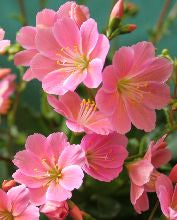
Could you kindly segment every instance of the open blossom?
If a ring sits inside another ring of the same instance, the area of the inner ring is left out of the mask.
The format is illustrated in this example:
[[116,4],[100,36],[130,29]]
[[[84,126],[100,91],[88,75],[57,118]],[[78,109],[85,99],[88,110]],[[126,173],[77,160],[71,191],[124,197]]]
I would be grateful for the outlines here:
[[1,28],[0,29],[0,53],[4,52],[5,49],[9,46],[10,46],[10,40],[4,40],[5,31]]
[[168,177],[164,175],[160,175],[162,176],[158,177],[155,186],[156,184],[156,191],[158,198],[160,202],[161,209],[164,215],[170,220],[176,220],[177,218],[177,186],[176,184],[174,188],[173,185],[169,177]]
[[37,50],[41,52],[33,58],[31,65],[32,70],[34,75],[37,77],[41,75],[42,84],[44,91],[50,94],[62,95],[69,91],[74,91],[79,84],[83,82],[85,86],[90,88],[94,88],[98,87],[102,80],[102,70],[106,56],[108,52],[109,48],[109,42],[107,38],[103,35],[98,33],[97,24],[93,19],[89,19],[82,24],[80,28],[77,25],[71,18],[65,17],[56,21],[52,29],[48,29],[40,28],[37,30],[36,41]]
[[56,203],[48,202],[40,207],[40,212],[45,214],[48,218],[50,220],[62,220],[66,219],[67,216],[69,212],[69,208],[67,203],[66,201],[62,201],[64,202]]
[[145,211],[149,209],[149,203],[147,195],[147,192],[155,192],[155,183],[157,179],[161,174],[155,169],[169,162],[171,158],[171,153],[168,148],[167,150],[167,145],[165,141],[164,140],[166,136],[166,135],[164,136],[158,140],[156,144],[152,141],[150,143],[147,151],[143,158],[130,163],[127,166],[130,179],[131,183],[131,202],[133,205],[135,209],[139,214],[143,211]]
[[111,131],[111,126],[110,121],[105,117],[106,116],[96,109],[96,106],[94,101],[91,102],[90,100],[86,101],[85,99],[81,100],[81,99],[77,93],[73,92],[67,92],[66,94],[58,98],[54,96],[48,96],[48,100],[49,104],[53,107],[55,111],[61,114],[67,118],[66,124],[69,129],[75,132],[79,132],[94,133],[105,135],[110,133]]
[[39,209],[30,203],[29,196],[29,192],[27,188],[24,188],[26,187],[22,185],[11,188],[6,194],[3,190],[0,189],[0,219],[3,220],[28,220],[26,219],[35,220],[39,220]]
[[165,83],[169,78],[172,72],[172,64],[168,59],[155,56],[155,48],[150,42],[141,42],[130,47],[121,47],[115,54],[113,60],[113,64],[105,68],[103,72],[103,85],[96,95],[96,103],[99,109],[109,117],[114,128],[119,133],[127,133],[131,128],[131,123],[139,129],[142,129],[148,132],[154,129],[156,118],[155,109],[161,109],[169,103],[170,99],[170,92],[169,88]]
[[1,70],[0,68],[0,114],[7,114],[7,112],[10,106],[10,97],[14,91],[15,89],[15,83],[14,81],[16,77],[15,74],[11,74],[11,70],[6,68],[2,68]]
[[113,133],[106,136],[104,136],[96,134],[91,134],[84,136],[81,142],[81,146],[82,148],[85,152],[86,161],[83,167],[83,169],[86,173],[94,178],[99,180],[102,181],[109,182],[118,177],[123,168],[124,160],[128,157],[128,153],[126,149],[127,142],[127,138],[125,136],[114,133]]
[[[64,17],[68,17],[74,20],[79,26],[85,21],[89,18],[89,12],[88,8],[82,5],[77,5],[74,1],[70,1],[68,2],[61,6],[57,12],[53,10],[49,9],[45,9],[37,13],[36,20],[36,27],[28,26],[22,27],[17,35],[16,41],[26,50],[24,50],[16,54],[14,58],[15,65],[19,66],[20,65],[29,67],[23,77],[24,80],[29,81],[35,78],[39,80],[40,80],[44,77],[44,73],[40,72],[39,71],[37,75],[33,74],[33,72],[31,68],[31,64],[33,57],[39,53],[38,49],[36,45],[36,41],[35,41],[37,29],[41,29],[45,32],[47,28],[49,33],[57,20],[62,18]],[[45,45],[48,50],[53,50],[53,49],[55,45],[53,46],[49,43],[47,38],[45,43]],[[43,39],[43,43],[44,41],[45,39]]]
[[49,201],[52,202],[60,202],[72,197],[71,191],[80,187],[82,183],[83,175],[84,177],[81,167],[84,162],[84,155],[79,145],[70,145],[67,141],[67,139],[64,133],[53,133],[46,138],[45,136],[39,134],[35,134],[28,137],[26,143],[26,149],[22,151],[17,153],[13,161],[15,165],[20,168],[12,175],[16,182],[23,183],[29,188],[31,201],[35,204],[40,205],[44,204]]

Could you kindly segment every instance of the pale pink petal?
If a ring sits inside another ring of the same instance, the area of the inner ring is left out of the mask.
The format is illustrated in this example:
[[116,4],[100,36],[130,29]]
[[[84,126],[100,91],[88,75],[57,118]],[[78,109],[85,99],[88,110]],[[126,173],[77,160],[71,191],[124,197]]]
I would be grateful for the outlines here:
[[147,132],[148,132],[152,131],[155,127],[156,117],[155,111],[150,109],[145,106],[143,106],[140,102],[140,104],[136,102],[132,102],[127,100],[125,103],[126,109],[128,113],[128,115],[131,121],[138,129],[142,129]]
[[152,81],[160,83],[163,83],[167,81],[171,75],[172,74],[173,66],[171,62],[171,61],[166,58],[158,57],[154,57],[156,58],[149,59],[143,66],[140,71],[135,74],[135,76],[132,76],[134,80],[138,82],[143,81]]
[[66,17],[64,18],[59,20],[55,23],[53,31],[55,37],[57,41],[61,47],[66,48],[66,47],[70,47],[70,49],[74,49],[74,46],[78,46],[80,48],[81,41],[81,37],[78,26],[77,25],[72,19]]
[[134,206],[135,205],[137,201],[142,195],[144,192],[144,187],[140,186],[137,185],[132,182],[131,183],[130,196],[131,202]]
[[3,52],[9,45],[10,47],[10,40],[3,40],[1,41],[0,42],[0,52]]
[[132,182],[138,186],[142,186],[147,183],[149,182],[151,174],[154,168],[152,164],[149,161],[145,160],[141,160],[136,162],[135,162],[128,165],[128,169],[130,178]]
[[56,40],[55,39],[53,35],[52,29],[50,28],[38,28],[35,41],[37,50],[43,55],[46,56],[51,59],[57,60],[59,58],[56,53],[60,51],[60,47]]
[[130,47],[121,47],[115,54],[113,58],[113,66],[114,66],[117,77],[120,79],[124,77],[129,74],[130,71],[132,67],[134,59],[134,52],[132,48]]
[[169,208],[171,203],[173,191],[173,186],[170,180],[167,176],[163,175],[160,175],[157,180],[156,183],[156,191],[158,198],[160,202],[161,208],[163,213],[167,218],[169,215]]
[[84,175],[82,169],[77,165],[71,165],[69,166],[68,166],[63,169],[62,170],[61,175],[62,173],[62,177],[60,181],[60,185],[64,188],[70,191],[72,191],[72,190],[80,188],[80,187],[82,184]]
[[6,193],[1,189],[0,190],[0,199],[1,197],[0,202],[0,211],[8,210],[11,211],[11,204]]
[[65,88],[63,84],[66,79],[69,75],[70,74],[63,72],[59,72],[61,71],[57,70],[55,71],[54,71],[50,73],[44,78],[42,82],[42,86],[45,92],[49,93],[47,94],[63,95],[69,90]]
[[136,204],[134,206],[135,209],[138,214],[142,214],[141,213],[148,210],[149,208],[149,202],[148,197],[146,192],[144,192],[136,202]]
[[75,7],[72,7],[71,12],[71,16],[75,21],[79,27],[81,26],[83,22],[85,22],[88,18],[88,16],[87,18],[88,14],[85,14],[81,7],[79,6],[81,5],[75,5]]
[[23,80],[28,81],[29,81],[35,78],[35,76],[33,76],[33,72],[32,72],[31,68],[28,68],[24,75],[23,76]]
[[110,47],[110,45],[109,41],[105,35],[101,34],[99,34],[98,40],[96,45],[91,54],[90,53],[90,57],[91,59],[98,58],[102,60],[102,63],[104,63]]
[[29,192],[27,188],[23,185],[20,185],[12,188],[7,192],[8,198],[11,202],[12,206],[12,212],[14,216],[18,216],[19,215],[26,209],[29,204]]
[[46,195],[47,201],[52,201],[61,202],[71,198],[72,195],[71,192],[65,189],[59,184],[51,183],[47,191]]
[[69,1],[65,3],[66,4],[61,5],[58,11],[57,12],[58,18],[60,19],[64,17],[70,17],[70,13],[71,7],[74,3],[75,6],[77,4],[73,1]]
[[82,166],[84,164],[85,160],[85,153],[80,146],[81,145],[71,145],[70,147],[70,144],[67,148],[66,146],[62,153],[58,161],[58,164],[61,169],[65,168],[66,167],[71,165],[75,165]]
[[98,32],[97,24],[94,20],[90,18],[91,19],[89,19],[82,24],[80,29],[82,40],[82,49],[83,53],[88,55],[92,52],[96,45],[98,40],[99,35]]
[[159,150],[155,153],[152,155],[151,161],[154,167],[158,168],[165,164],[167,164],[172,158],[172,154],[169,149],[161,149]]
[[127,111],[123,98],[117,94],[117,104],[116,109],[112,116],[111,115],[110,120],[112,124],[114,130],[121,134],[123,134],[129,132],[131,128],[131,121],[128,115]]
[[63,86],[67,89],[71,91],[74,91],[80,83],[84,81],[85,83],[84,79],[85,80],[87,76],[87,72],[85,69],[84,72],[76,72],[67,77],[63,84]]
[[[117,100],[118,98],[116,93],[108,93],[104,91],[104,87],[103,87],[99,89],[97,93],[95,98],[96,102],[96,104],[99,110],[109,116],[110,115],[111,115],[115,112],[117,105]],[[114,102],[114,106],[113,104]]]
[[57,63],[55,62],[57,61],[54,61],[48,58],[41,55],[42,54],[38,54],[32,59],[31,66],[31,67],[33,74],[34,77],[41,81],[42,80],[43,80],[46,75],[51,72],[57,69],[58,67]]
[[36,188],[32,189],[34,188],[29,188],[30,199],[31,203],[38,206],[38,205],[42,205],[45,204],[46,200],[46,197],[47,187],[44,186],[39,188]]
[[112,93],[117,91],[117,84],[118,79],[116,75],[114,67],[111,65],[110,65],[106,67],[103,72],[103,81],[104,91],[106,91],[108,93]]
[[5,33],[5,32],[1,27],[0,29],[0,41],[4,39]]
[[30,66],[30,63],[33,57],[37,54],[37,50],[33,49],[29,50],[24,50],[20,52],[17,53],[14,58],[14,62],[16,66],[20,66],[21,65],[26,66]]
[[173,183],[177,183],[177,163],[172,169],[169,175],[169,177]]
[[85,131],[84,126],[79,124],[78,123],[78,122],[67,120],[66,123],[67,127],[72,131],[77,133],[81,133]]
[[23,213],[18,216],[15,217],[15,220],[24,220],[28,219],[33,220],[39,220],[39,215],[40,217],[39,212],[39,208],[38,208],[33,205],[29,205],[25,210]]
[[43,10],[37,13],[36,18],[36,23],[37,27],[52,27],[54,24],[57,18],[57,15],[55,11],[50,9],[43,9]]
[[87,69],[87,75],[85,79],[84,78],[84,83],[87,87],[92,88],[97,88],[100,84],[102,81],[102,72],[103,64],[101,60],[97,58],[93,60],[89,63],[89,65]]
[[16,39],[18,43],[19,43],[26,49],[36,49],[35,44],[36,28],[31,26],[24,26],[26,27],[22,27],[17,35]]

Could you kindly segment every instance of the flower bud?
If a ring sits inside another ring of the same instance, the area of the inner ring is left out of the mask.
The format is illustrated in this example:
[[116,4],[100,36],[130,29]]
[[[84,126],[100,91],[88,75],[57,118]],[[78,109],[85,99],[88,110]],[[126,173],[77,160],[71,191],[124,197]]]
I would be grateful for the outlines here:
[[68,202],[68,204],[70,209],[70,213],[69,211],[71,218],[72,216],[73,220],[83,220],[82,213],[78,206],[71,201]]
[[123,25],[120,30],[120,34],[124,34],[129,33],[133,31],[137,28],[137,25],[133,24],[126,24],[128,25]]
[[4,180],[2,184],[2,189],[6,192],[7,192],[12,188],[16,186],[16,184],[15,180]]
[[110,16],[110,20],[114,19],[115,18],[121,19],[123,17],[124,11],[124,7],[123,0],[118,0],[116,4],[115,4],[113,8]]

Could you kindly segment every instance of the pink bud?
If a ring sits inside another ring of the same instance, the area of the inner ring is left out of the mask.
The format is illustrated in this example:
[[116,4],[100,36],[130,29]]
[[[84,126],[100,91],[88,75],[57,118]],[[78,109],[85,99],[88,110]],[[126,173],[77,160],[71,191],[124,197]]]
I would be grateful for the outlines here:
[[70,200],[69,202],[70,211],[70,215],[73,219],[74,220],[83,220],[82,213],[78,206],[72,202]]
[[2,184],[2,189],[6,192],[7,192],[12,188],[16,186],[16,184],[15,180],[4,180]]
[[133,24],[129,24],[128,27],[129,32],[131,32],[135,30],[136,28],[137,30],[137,25]]
[[120,19],[123,15],[124,11],[124,7],[123,0],[118,0],[116,4],[115,4],[113,8],[110,16],[110,20],[112,20],[114,18],[119,18]]

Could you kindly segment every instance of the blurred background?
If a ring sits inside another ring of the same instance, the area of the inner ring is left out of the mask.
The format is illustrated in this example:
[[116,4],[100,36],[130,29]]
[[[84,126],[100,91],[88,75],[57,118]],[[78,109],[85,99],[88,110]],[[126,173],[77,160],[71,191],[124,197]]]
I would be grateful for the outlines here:
[[[15,118],[7,117],[1,119],[0,132],[0,153],[7,157],[11,157],[24,146],[25,140],[28,135],[36,132],[46,135],[53,132],[64,129],[69,136],[69,132],[65,126],[64,120],[51,110],[47,105],[45,97],[42,93],[40,83],[34,80],[25,85],[25,89],[18,99],[18,105],[16,108]],[[99,182],[87,177],[83,187],[78,191],[74,193],[73,199],[79,207],[92,215],[95,219],[102,220],[111,219],[120,220],[125,219],[129,220],[140,219],[147,219],[148,214],[146,213],[140,216],[136,215],[129,201],[129,184],[128,179],[123,177],[124,173],[121,177],[109,184]],[[67,0],[0,0],[0,27],[4,28],[6,32],[6,39],[10,39],[12,43],[15,43],[16,34],[20,28],[25,24],[35,26],[35,21],[36,13],[43,8],[50,8],[57,10],[61,4],[65,3]],[[157,23],[164,4],[166,0],[131,0],[138,7],[138,13],[134,16],[128,16],[124,22],[135,24],[139,27],[132,33],[115,38],[111,43],[110,57],[121,45],[131,45],[140,41],[153,39],[154,33],[154,28]],[[164,32],[161,39],[156,44],[158,54],[165,48],[168,48],[170,53],[173,57],[177,56],[177,0],[171,0],[165,18]],[[78,0],[77,3],[89,6],[91,16],[98,22],[100,32],[104,31],[108,22],[110,12],[113,5],[116,1],[108,0]],[[0,161],[0,183],[5,179],[9,178],[14,169],[8,160],[4,162]],[[19,70],[13,65],[13,61],[8,61],[6,57],[0,56],[0,68],[9,66],[18,77],[17,82],[21,80]],[[139,145],[139,141],[144,137],[144,133],[134,129],[129,135],[130,141],[135,148]],[[164,122],[164,114],[159,112],[158,117],[159,127],[153,132],[146,137],[149,138],[158,136],[160,130],[166,122]],[[172,149],[175,161],[177,154],[177,136],[175,133],[169,137],[170,148]],[[152,195],[151,202],[151,207],[155,205],[154,195]],[[8,129],[8,134],[3,134],[4,129]]]

